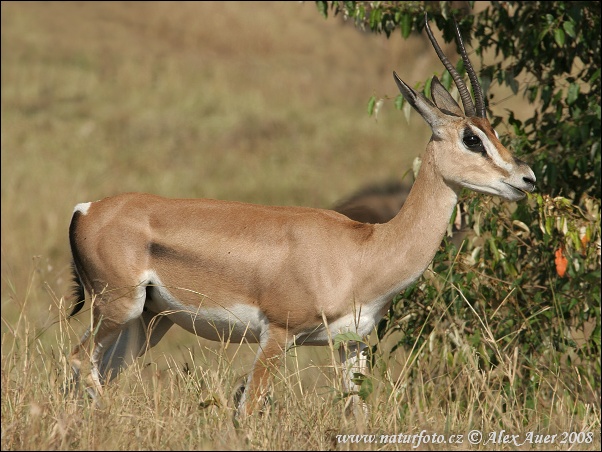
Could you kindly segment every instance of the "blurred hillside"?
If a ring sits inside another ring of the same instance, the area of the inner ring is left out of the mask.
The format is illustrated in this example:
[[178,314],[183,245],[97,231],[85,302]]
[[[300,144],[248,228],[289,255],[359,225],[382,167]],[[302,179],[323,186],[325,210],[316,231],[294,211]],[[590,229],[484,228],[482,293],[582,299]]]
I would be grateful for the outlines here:
[[414,156],[423,150],[429,135],[418,117],[412,123],[413,132],[390,101],[376,121],[366,114],[369,96],[398,95],[390,73],[395,69],[413,84],[440,68],[420,36],[407,41],[365,35],[349,24],[321,18],[313,3],[186,2],[2,2],[2,269],[18,287],[28,279],[32,256],[40,256],[62,275],[69,261],[66,233],[73,205],[124,191],[148,191],[173,197],[212,197],[272,204],[294,204],[327,207],[362,183],[401,176]]
[[[401,178],[429,140],[430,132],[419,116],[413,114],[409,125],[390,99],[381,109],[377,121],[366,113],[369,96],[394,98],[398,93],[391,74],[395,69],[411,86],[443,69],[423,36],[385,38],[364,33],[342,20],[323,19],[311,2],[2,2],[1,45],[1,110],[2,299],[3,317],[26,302],[38,307],[40,325],[46,325],[59,315],[47,296],[50,290],[60,297],[68,293],[70,260],[67,230],[73,205],[126,191],[146,191],[173,197],[211,197],[260,203],[327,207],[366,183]],[[454,49],[447,47],[448,54],[455,60]]]

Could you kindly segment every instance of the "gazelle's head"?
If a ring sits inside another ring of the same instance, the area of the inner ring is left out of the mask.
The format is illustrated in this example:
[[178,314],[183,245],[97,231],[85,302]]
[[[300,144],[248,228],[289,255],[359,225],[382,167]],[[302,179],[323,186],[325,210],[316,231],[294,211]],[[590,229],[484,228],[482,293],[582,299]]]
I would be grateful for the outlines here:
[[536,178],[530,167],[513,156],[510,151],[503,146],[486,116],[483,92],[468,57],[457,25],[454,21],[458,46],[474,92],[475,104],[466,85],[455,68],[444,55],[432,33],[425,14],[425,25],[428,36],[440,59],[450,73],[458,89],[464,108],[464,112],[435,76],[431,84],[431,101],[411,88],[394,73],[395,80],[403,96],[431,127],[433,135],[429,144],[437,170],[448,185],[456,189],[463,187],[479,192],[499,196],[512,201],[522,199],[526,192],[534,191]]

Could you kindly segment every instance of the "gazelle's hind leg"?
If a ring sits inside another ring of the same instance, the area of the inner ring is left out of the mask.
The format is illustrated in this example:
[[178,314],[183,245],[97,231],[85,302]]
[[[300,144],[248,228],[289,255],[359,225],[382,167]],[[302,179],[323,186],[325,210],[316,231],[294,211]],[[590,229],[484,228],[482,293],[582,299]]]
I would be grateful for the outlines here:
[[89,327],[85,332],[80,341],[73,349],[70,356],[70,360],[76,382],[79,381],[82,366],[81,357],[82,353],[86,353],[88,348],[90,340],[93,344],[89,360],[90,366],[89,374],[86,379],[86,390],[93,399],[102,394],[102,383],[104,379],[99,370],[99,364],[103,358],[104,350],[119,336],[120,328],[111,328],[106,324],[109,322],[102,322],[96,327],[93,333]]
[[[119,373],[147,350],[157,344],[162,337],[174,323],[165,316],[156,316],[153,312],[143,310],[146,297],[145,287],[140,285],[136,287],[134,292],[136,296],[127,298],[123,297],[113,299],[109,301],[103,300],[94,307],[94,332],[86,331],[80,342],[73,350],[71,354],[71,361],[75,376],[77,381],[79,376],[81,364],[79,356],[85,349],[91,339],[93,342],[90,362],[91,366],[89,376],[86,380],[88,393],[94,398],[102,394],[102,384],[116,377]],[[110,312],[107,308],[113,302]]]
[[173,324],[171,320],[164,316],[157,316],[153,313],[149,311],[144,311],[139,318],[131,321],[121,330],[118,336],[102,354],[102,360],[99,364],[99,373],[102,384],[113,379],[124,369],[134,362],[135,359],[141,356],[149,349],[156,345]]
[[71,392],[79,383],[81,371],[81,363],[80,356],[82,349],[86,349],[90,336],[90,329],[89,327],[81,338],[79,343],[73,348],[70,354],[68,361],[71,367],[72,371],[72,380],[70,381],[65,389],[66,392]]

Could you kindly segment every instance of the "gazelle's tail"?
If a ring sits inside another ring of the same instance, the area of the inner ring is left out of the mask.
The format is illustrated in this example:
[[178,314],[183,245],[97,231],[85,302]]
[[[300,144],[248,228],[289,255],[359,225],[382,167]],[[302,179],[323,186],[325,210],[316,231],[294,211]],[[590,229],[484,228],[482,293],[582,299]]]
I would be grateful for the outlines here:
[[75,239],[75,231],[78,220],[81,214],[82,213],[76,210],[73,214],[69,229],[69,237],[72,255],[72,278],[74,286],[73,289],[73,295],[75,302],[72,312],[70,314],[71,317],[78,313],[84,305],[85,301],[85,292],[83,283],[78,270],[79,264],[81,262]]

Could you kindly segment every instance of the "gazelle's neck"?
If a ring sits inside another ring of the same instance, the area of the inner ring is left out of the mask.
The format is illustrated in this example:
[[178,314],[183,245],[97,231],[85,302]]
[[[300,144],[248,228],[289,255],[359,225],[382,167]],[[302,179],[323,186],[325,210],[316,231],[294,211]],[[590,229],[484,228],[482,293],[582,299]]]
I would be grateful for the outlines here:
[[363,283],[368,292],[362,291],[369,299],[386,298],[401,290],[419,277],[428,267],[440,245],[457,201],[457,192],[447,185],[435,168],[436,153],[429,146],[423,160],[419,173],[407,199],[399,213],[387,223],[375,226],[375,232],[372,237],[373,241],[367,246],[363,262],[372,262],[371,266],[366,266]]

